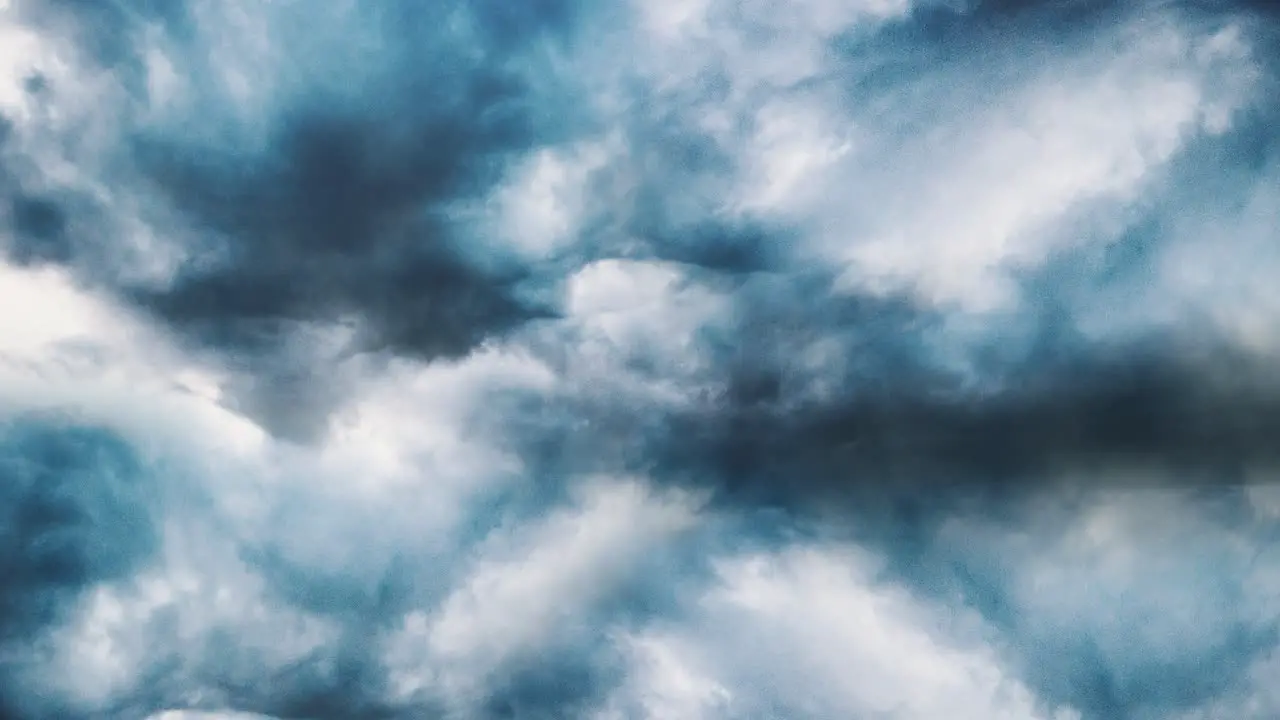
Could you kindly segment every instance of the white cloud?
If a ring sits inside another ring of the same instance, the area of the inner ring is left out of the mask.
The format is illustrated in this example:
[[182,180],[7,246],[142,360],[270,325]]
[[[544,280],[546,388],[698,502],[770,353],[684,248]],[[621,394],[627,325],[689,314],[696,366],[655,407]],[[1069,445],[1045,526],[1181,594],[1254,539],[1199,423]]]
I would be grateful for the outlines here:
[[1178,658],[1207,655],[1229,635],[1231,623],[1242,622],[1261,630],[1276,607],[1250,586],[1249,564],[1255,553],[1254,538],[1248,532],[1224,527],[1206,517],[1205,509],[1180,492],[1153,489],[1112,494],[1088,504],[1051,546],[1039,549],[1016,574],[1014,596],[1028,614],[1052,632],[1089,634],[1098,644],[1105,660],[1117,667],[1134,664],[1134,654],[1143,655],[1143,662],[1177,662]]
[[961,564],[980,586],[998,588],[1014,627],[1021,663],[1055,679],[1058,691],[1102,677],[1115,697],[1136,718],[1180,717],[1186,706],[1200,704],[1186,718],[1267,716],[1257,705],[1267,694],[1264,678],[1274,652],[1265,650],[1280,614],[1280,556],[1268,549],[1276,530],[1261,487],[1250,487],[1245,494],[1259,504],[1254,515],[1234,503],[1227,488],[1216,493],[1168,487],[1170,479],[1151,476],[1149,486],[1140,488],[1141,471],[1116,471],[1116,480],[1131,489],[1099,490],[1105,479],[1093,478],[1094,490],[1064,489],[1040,493],[1015,520],[998,522],[952,517],[935,540],[945,556]]
[[873,28],[889,20],[904,17],[912,7],[910,0],[799,0],[784,14],[767,2],[723,2],[715,0],[669,0],[653,3],[639,3],[638,13],[654,41],[659,42],[658,52],[647,53],[641,62],[654,64],[659,87],[673,88],[682,83],[694,83],[707,78],[707,72],[727,72],[734,95],[740,98],[758,94],[764,90],[786,88],[829,72],[827,43],[840,34],[854,29]]
[[424,692],[443,695],[450,703],[466,705],[482,697],[485,682],[509,660],[542,652],[558,638],[575,635],[594,602],[608,594],[638,559],[694,524],[696,508],[688,497],[657,495],[642,482],[632,480],[608,481],[601,479],[580,487],[573,506],[530,524],[496,531],[481,547],[466,574],[436,612],[417,612],[406,618],[402,630],[387,642],[387,664],[392,682],[405,697]]
[[[1153,277],[1140,302],[1129,311],[1145,321],[1169,323],[1174,318],[1191,318],[1197,321],[1196,331],[1213,328],[1240,349],[1260,358],[1274,358],[1280,349],[1280,335],[1276,331],[1276,319],[1280,314],[1280,303],[1272,289],[1271,270],[1280,260],[1274,240],[1274,229],[1280,216],[1280,204],[1273,190],[1280,173],[1280,165],[1273,158],[1255,173],[1228,173],[1219,168],[1212,170],[1217,186],[1237,189],[1241,202],[1224,203],[1218,198],[1179,197],[1186,208],[1167,219],[1167,237],[1153,263]],[[1270,363],[1266,359],[1259,375],[1270,376]]]
[[162,334],[117,304],[77,286],[66,272],[53,269],[26,269],[0,263],[0,304],[26,311],[4,313],[0,321],[0,395],[7,413],[38,411],[66,411],[84,419],[113,427],[146,448],[177,444],[188,449],[201,448],[219,454],[241,455],[261,446],[262,431],[220,407],[216,369],[184,356]]
[[969,103],[974,94],[984,98],[975,106],[956,103],[953,116],[894,151],[893,170],[868,174],[852,166],[842,180],[828,183],[832,206],[822,217],[829,257],[848,263],[845,280],[850,289],[882,291],[908,290],[925,302],[977,312],[1006,307],[1019,299],[1010,272],[1043,264],[1053,252],[1088,242],[1111,242],[1124,227],[1127,211],[1155,181],[1164,165],[1199,134],[1222,132],[1233,111],[1245,103],[1256,68],[1237,29],[1210,34],[1157,15],[1130,21],[1111,37],[1053,58],[1011,88],[978,89],[969,75],[951,78]]
[[[794,252],[807,259],[815,253],[846,270],[843,279],[849,291],[909,292],[925,303],[973,313],[1011,308],[1020,300],[1015,273],[1036,268],[1063,249],[1114,242],[1164,177],[1168,164],[1198,138],[1224,133],[1254,96],[1261,71],[1241,25],[1217,29],[1153,6],[1122,15],[1115,26],[1086,41],[1072,36],[1051,49],[1009,46],[980,66],[973,61],[927,68],[922,76],[885,79],[885,67],[835,50],[832,41],[852,31],[863,45],[875,42],[875,28],[912,10],[907,2],[858,3],[821,0],[779,15],[753,3],[727,5],[711,2],[645,4],[642,15],[658,49],[639,66],[652,85],[641,110],[659,124],[675,118],[704,135],[733,162],[729,179],[683,179],[670,205],[714,218],[748,216],[795,225],[803,231]],[[644,173],[642,160],[632,157],[629,173]],[[900,49],[875,45],[887,56]]]
[[733,692],[710,676],[705,668],[695,666],[697,653],[705,650],[676,632],[651,631],[617,638],[628,663],[628,675],[623,686],[598,713],[598,720],[610,720],[626,718],[709,720],[726,714],[732,706]]
[[335,642],[339,629],[325,619],[288,607],[271,596],[260,575],[236,557],[235,541],[197,516],[178,517],[168,520],[160,559],[134,577],[89,589],[73,618],[49,636],[53,653],[40,678],[46,692],[52,689],[85,709],[96,708],[126,693],[158,691],[146,685],[155,669],[164,668],[170,684],[177,676],[187,678],[174,702],[198,704],[226,702],[225,690],[238,684],[250,687]]
[[719,584],[706,593],[693,617],[669,628],[643,632],[624,641],[636,663],[631,682],[614,701],[616,707],[638,707],[650,718],[674,717],[671,708],[691,709],[691,717],[751,717],[780,714],[800,718],[892,717],[899,718],[1078,718],[1069,708],[1053,712],[1041,708],[1033,693],[1006,669],[999,654],[988,645],[991,635],[974,613],[930,603],[879,577],[875,561],[855,549],[836,546],[795,546],[768,554],[727,559],[720,564]]
[[754,118],[756,130],[748,145],[744,197],[740,211],[789,216],[791,220],[802,218],[804,212],[813,209],[805,200],[812,200],[815,190],[833,179],[830,173],[842,163],[857,162],[850,154],[856,151],[856,126],[821,98],[799,96],[776,100],[763,105]]
[[583,142],[564,148],[547,148],[534,153],[517,169],[508,183],[497,190],[492,201],[493,228],[486,228],[482,236],[497,235],[501,246],[514,246],[517,252],[534,259],[542,259],[574,243],[583,227],[597,210],[590,202],[597,174],[622,152],[615,137],[601,140]]
[[637,402],[655,402],[672,407],[686,404],[705,384],[710,361],[701,345],[699,333],[724,321],[731,309],[729,295],[698,282],[686,269],[674,263],[616,260],[602,260],[585,266],[567,280],[566,321],[556,336],[565,380],[593,399],[631,397]]

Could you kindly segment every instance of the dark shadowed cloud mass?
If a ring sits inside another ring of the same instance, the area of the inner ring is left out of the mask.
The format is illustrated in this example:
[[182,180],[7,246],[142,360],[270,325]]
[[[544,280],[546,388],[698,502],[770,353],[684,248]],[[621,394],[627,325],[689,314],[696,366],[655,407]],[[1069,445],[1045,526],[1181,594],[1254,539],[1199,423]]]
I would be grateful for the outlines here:
[[1280,26],[1269,2],[1218,1],[758,0],[359,2],[355,0],[0,0],[0,720],[695,719],[1260,720],[1280,716],[1280,375],[1280,189]]

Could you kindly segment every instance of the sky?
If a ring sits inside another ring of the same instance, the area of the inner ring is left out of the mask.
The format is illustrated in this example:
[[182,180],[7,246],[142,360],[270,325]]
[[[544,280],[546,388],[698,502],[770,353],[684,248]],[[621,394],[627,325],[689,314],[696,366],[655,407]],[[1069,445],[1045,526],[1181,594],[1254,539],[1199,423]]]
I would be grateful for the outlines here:
[[1280,293],[1266,290],[1280,271],[1280,15],[1262,0],[525,0],[0,0],[0,720],[539,720],[1267,720],[1280,711]]

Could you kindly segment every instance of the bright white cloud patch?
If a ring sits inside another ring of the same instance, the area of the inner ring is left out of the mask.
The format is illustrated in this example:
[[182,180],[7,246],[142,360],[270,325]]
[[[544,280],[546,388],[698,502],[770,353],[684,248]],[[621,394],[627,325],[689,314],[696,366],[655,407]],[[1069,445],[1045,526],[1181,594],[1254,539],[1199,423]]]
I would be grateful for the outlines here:
[[719,584],[700,599],[694,618],[682,625],[623,639],[635,665],[635,681],[615,703],[630,703],[620,716],[721,718],[780,713],[795,717],[831,718],[868,715],[910,718],[1078,718],[1069,708],[1054,712],[1038,708],[1034,695],[1003,667],[999,656],[986,646],[982,623],[969,611],[958,612],[919,600],[904,589],[878,579],[875,566],[862,553],[841,547],[788,547],[775,554],[728,559],[720,565]]
[[483,688],[490,675],[521,655],[536,660],[540,654],[561,651],[557,637],[577,635],[593,604],[609,594],[638,558],[693,525],[695,508],[687,499],[656,497],[641,483],[634,481],[600,481],[582,487],[575,507],[534,523],[534,527],[498,530],[484,542],[460,582],[435,614],[415,613],[408,616],[400,633],[389,642],[388,663],[393,682],[401,693],[434,692],[464,706],[483,697]]
[[[877,177],[879,188],[864,182],[831,183],[831,188],[865,189],[871,196],[831,198],[843,206],[867,207],[828,234],[831,251],[849,260],[848,283],[889,291],[907,285],[930,303],[956,304],[980,312],[1018,301],[1010,270],[1038,267],[1055,252],[1081,242],[1109,242],[1123,229],[1125,213],[1159,177],[1164,165],[1200,133],[1220,133],[1247,96],[1249,79],[1256,71],[1236,30],[1225,30],[1208,37],[1146,18],[1114,32],[1114,37],[1076,50],[1077,56],[1056,57],[1017,80],[1014,88],[997,90],[993,103],[974,108],[956,106],[955,114],[897,159],[887,176]],[[910,188],[910,192],[885,197],[882,188]],[[974,82],[962,76],[952,82]]]

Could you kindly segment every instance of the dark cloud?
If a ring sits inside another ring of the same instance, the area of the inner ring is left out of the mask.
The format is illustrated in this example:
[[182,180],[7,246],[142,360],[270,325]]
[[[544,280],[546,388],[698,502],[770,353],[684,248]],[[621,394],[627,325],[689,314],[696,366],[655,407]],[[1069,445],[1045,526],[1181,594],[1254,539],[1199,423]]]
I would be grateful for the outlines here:
[[152,551],[156,538],[152,522],[148,488],[140,465],[127,445],[109,433],[96,429],[23,422],[3,428],[1,460],[4,475],[0,490],[4,495],[4,585],[0,629],[6,640],[28,635],[57,617],[65,602],[87,585],[127,574]]
[[[138,129],[118,170],[140,177],[149,201],[167,204],[182,233],[205,243],[169,286],[120,286],[116,289],[195,343],[263,363],[301,323],[353,321],[359,329],[358,349],[405,353],[430,359],[463,357],[483,341],[553,313],[543,302],[530,299],[531,271],[505,258],[485,256],[450,217],[451,206],[483,198],[503,177],[506,165],[530,150],[566,136],[575,121],[562,102],[552,117],[563,79],[546,74],[529,52],[544,45],[569,42],[578,11],[576,4],[549,0],[513,8],[505,3],[475,2],[444,9],[402,2],[357,12],[358,30],[379,33],[383,57],[370,76],[338,64],[328,69],[324,46],[284,61],[301,72],[302,86],[274,102],[266,117],[267,146],[259,150],[194,142],[178,128]],[[191,27],[182,4],[66,2],[32,6],[28,12],[50,32],[64,32],[93,60],[110,69],[145,103],[145,89],[130,81],[145,45],[143,32],[161,29],[171,41],[190,40]],[[103,245],[112,243],[110,226],[71,219],[91,210],[82,200],[19,193],[12,197],[9,219],[17,234],[10,255],[21,262],[64,262],[101,283],[118,284],[103,271]],[[277,402],[255,395],[243,403],[287,437],[312,437],[317,429],[273,409]],[[214,93],[204,75],[217,71],[217,44],[207,66],[197,46],[182,67],[196,92]],[[324,89],[328,73],[350,73],[350,83],[332,93]]]
[[1251,663],[1271,652],[1275,646],[1276,638],[1273,632],[1262,636],[1243,627],[1227,629],[1218,644],[1206,651],[1176,657],[1134,662],[1132,666],[1117,667],[1115,662],[1102,657],[1096,645],[1097,639],[1084,635],[1061,642],[1055,658],[1046,653],[1035,653],[1035,664],[1030,663],[1027,674],[1046,698],[1071,702],[1086,718],[1127,717],[1138,707],[1148,713],[1162,712],[1172,714],[1183,708],[1196,707],[1231,689],[1246,678]]
[[42,262],[66,262],[72,259],[72,249],[66,240],[67,218],[60,204],[50,199],[18,195],[13,199],[10,214],[10,221],[16,241],[11,251],[12,258],[23,264]]
[[[120,717],[129,717],[140,708],[194,710],[253,713],[284,720],[387,720],[412,716],[428,710],[419,706],[410,710],[384,700],[386,690],[367,654],[369,649],[336,648],[279,671],[265,674],[250,665],[237,672],[211,662],[206,671],[193,678],[189,673],[159,666],[141,685],[143,692],[120,703]],[[193,704],[186,700],[193,680],[213,689],[207,702]],[[237,638],[225,637],[225,647],[208,649],[210,658],[235,658]]]
[[[778,505],[791,509],[843,499],[853,505],[874,495],[937,498],[946,487],[963,494],[1039,490],[1038,484],[1100,476],[1113,483],[1115,467],[1158,469],[1174,482],[1235,484],[1246,469],[1280,462],[1270,437],[1280,428],[1280,399],[1263,377],[1229,368],[1247,366],[1227,345],[1211,352],[1207,335],[1193,354],[1175,338],[1158,335],[1098,345],[1081,336],[1056,302],[1030,308],[999,333],[958,345],[947,337],[946,317],[901,298],[833,294],[829,278],[790,271],[753,273],[732,281],[734,319],[728,328],[707,328],[699,342],[714,362],[714,393],[693,399],[693,410],[672,415],[643,405],[622,407],[598,397],[575,405],[540,396],[493,398],[504,431],[539,475],[615,470],[654,471],[674,482],[713,487],[736,503]],[[812,367],[803,358],[816,343],[835,349],[826,365]]]
[[[1083,315],[1105,304],[1170,302],[1153,297],[1163,250],[1173,243],[1177,223],[1189,217],[1232,217],[1269,178],[1275,153],[1270,101],[1242,109],[1229,131],[1194,142],[1169,162],[1168,178],[1133,209],[1119,240],[1054,254],[1036,271],[1016,271],[1020,308],[982,321],[995,330],[963,341],[948,337],[948,309],[923,307],[911,298],[832,291],[831,278],[817,264],[752,249],[787,247],[786,231],[775,227],[737,234],[752,241],[734,246],[749,259],[709,265],[738,276],[733,330],[705,336],[722,373],[719,394],[659,428],[636,421],[643,447],[631,461],[683,482],[712,487],[731,503],[787,507],[863,507],[859,519],[885,511],[954,510],[957,500],[994,509],[1000,500],[1068,482],[1098,487],[1132,477],[1161,478],[1158,482],[1214,488],[1240,484],[1250,470],[1274,467],[1280,459],[1272,438],[1280,428],[1280,393],[1268,372],[1201,318],[1187,317],[1182,324],[1136,327],[1130,337],[1093,337],[1082,332]],[[940,65],[961,66],[976,77],[1025,71],[1004,55],[1022,49],[1035,54],[1026,64],[1054,60],[1037,39],[1087,36],[1128,11],[1116,3],[1087,0],[1067,3],[987,0],[926,6],[850,52],[890,58],[855,94],[862,101]],[[1179,9],[1215,20],[1254,18],[1258,4],[1185,2]],[[800,361],[806,348],[819,339],[834,344],[839,361],[816,372]],[[711,252],[721,252],[721,236],[688,232],[679,237]],[[926,103],[905,113],[904,121],[934,122]],[[1251,24],[1246,31],[1270,52],[1266,34]],[[673,257],[703,264],[673,241]],[[1275,57],[1265,53],[1259,61],[1270,70]]]
[[487,720],[513,720],[517,719],[542,720],[569,717],[589,717],[616,681],[606,661],[579,647],[562,648],[555,659],[540,658],[518,669],[503,681],[494,684],[478,716]]
[[412,129],[416,137],[400,141],[386,137],[383,127],[308,119],[283,142],[277,167],[226,174],[161,169],[162,182],[202,225],[222,232],[227,245],[225,265],[195,271],[165,291],[137,294],[138,299],[176,326],[222,342],[235,341],[280,321],[338,319],[345,313],[356,313],[369,324],[370,344],[434,357],[463,355],[489,334],[512,328],[540,313],[517,300],[512,289],[519,276],[491,273],[466,261],[451,245],[443,222],[432,216],[432,204],[454,196],[470,161],[480,162],[491,138],[475,138],[467,116],[461,115],[440,126]]
[[53,717],[38,710],[44,706],[23,687],[20,675],[29,656],[16,651],[36,641],[41,631],[59,621],[84,591],[95,584],[121,578],[135,571],[155,550],[158,531],[154,524],[153,492],[142,465],[125,442],[104,430],[41,420],[8,421],[0,431],[0,578],[0,681],[0,717]]
[[946,487],[964,492],[1030,489],[1064,476],[1087,483],[1094,474],[1115,483],[1111,468],[1159,469],[1169,481],[1240,483],[1244,469],[1280,463],[1272,438],[1280,428],[1280,400],[1271,389],[1221,389],[1211,373],[1180,365],[1174,358],[1134,355],[1056,363],[1011,375],[1000,390],[968,392],[943,375],[868,376],[865,385],[832,400],[801,402],[789,408],[780,392],[781,376],[766,369],[731,385],[734,393],[705,412],[677,422],[675,455],[695,464],[694,478],[704,472],[721,479],[728,493],[773,502],[866,498],[875,494],[937,497]]
[[[769,506],[792,513],[838,513],[860,528],[888,533],[895,543],[924,542],[936,522],[959,510],[996,514],[1017,512],[1018,501],[1060,487],[1099,489],[1137,482],[1208,489],[1237,487],[1256,471],[1280,465],[1280,452],[1272,439],[1280,429],[1280,394],[1268,374],[1206,327],[1189,343],[1184,334],[1157,332],[1099,342],[1080,334],[1066,305],[1079,287],[1051,288],[1043,278],[1027,278],[1028,287],[1043,293],[996,333],[960,342],[948,337],[947,317],[902,298],[833,294],[829,278],[790,271],[752,273],[733,281],[734,321],[725,329],[708,328],[699,341],[714,361],[712,393],[693,399],[692,409],[675,413],[637,403],[623,408],[605,398],[561,402],[544,397],[494,398],[503,421],[485,432],[504,432],[537,477],[553,478],[580,472],[647,472],[663,481],[711,490],[736,511]],[[1118,277],[1146,263],[1141,240],[1157,230],[1139,225],[1115,258],[1094,269],[1098,276]],[[815,369],[803,359],[817,342],[834,349],[832,360]],[[1064,258],[1048,273],[1061,275],[1071,260]],[[922,533],[914,542],[901,533]]]
[[210,263],[190,269],[168,289],[134,293],[135,298],[174,326],[214,342],[231,343],[274,332],[281,321],[337,319],[351,313],[366,324],[368,345],[430,357],[458,357],[489,337],[547,313],[520,298],[515,285],[528,273],[471,258],[446,217],[448,203],[477,198],[498,180],[508,157],[544,141],[534,117],[529,81],[503,69],[500,58],[479,67],[411,67],[349,108],[303,105],[287,109],[262,156],[246,156],[234,148],[210,151],[147,141],[139,146],[141,165],[198,232],[207,232],[219,244]]

